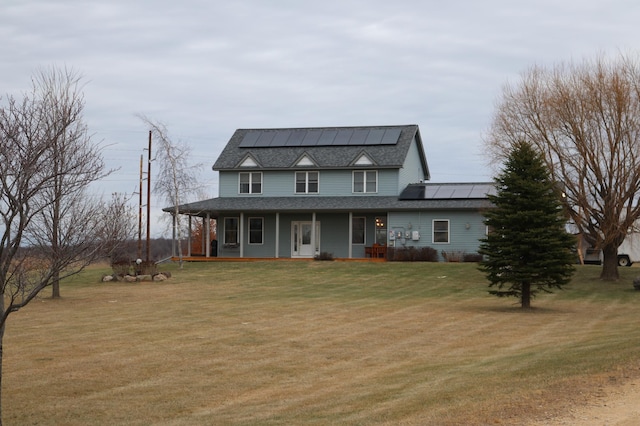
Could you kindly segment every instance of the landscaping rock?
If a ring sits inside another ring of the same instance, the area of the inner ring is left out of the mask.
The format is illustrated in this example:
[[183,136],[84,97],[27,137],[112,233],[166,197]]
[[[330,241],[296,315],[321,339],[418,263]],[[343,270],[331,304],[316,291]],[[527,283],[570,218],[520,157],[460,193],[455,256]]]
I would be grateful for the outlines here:
[[153,281],[163,281],[167,280],[167,276],[162,273],[159,273],[153,276]]

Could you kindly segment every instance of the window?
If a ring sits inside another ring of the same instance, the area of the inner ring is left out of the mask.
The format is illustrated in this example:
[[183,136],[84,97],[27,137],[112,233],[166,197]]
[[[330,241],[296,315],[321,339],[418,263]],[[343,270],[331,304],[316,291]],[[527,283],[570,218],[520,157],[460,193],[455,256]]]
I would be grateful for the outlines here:
[[433,220],[433,243],[449,243],[449,220]]
[[258,218],[252,217],[254,218],[249,218],[249,244],[263,244],[263,218]]
[[360,244],[365,245],[365,231],[366,217],[353,217],[352,222],[352,244]]
[[373,170],[367,171],[353,171],[353,193],[377,193],[377,171]]
[[295,172],[295,194],[318,193],[319,183],[319,172],[315,171],[309,172]]
[[224,245],[238,245],[238,217],[228,217],[224,219]]
[[239,175],[239,194],[258,194],[262,193],[262,172],[240,172]]

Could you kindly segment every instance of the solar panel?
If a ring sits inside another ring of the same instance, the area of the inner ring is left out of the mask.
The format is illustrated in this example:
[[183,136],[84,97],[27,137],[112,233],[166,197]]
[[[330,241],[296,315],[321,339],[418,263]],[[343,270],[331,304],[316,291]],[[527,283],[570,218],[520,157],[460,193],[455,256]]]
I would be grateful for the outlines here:
[[339,131],[335,130],[324,130],[323,132],[322,130],[320,137],[317,142],[318,147],[319,146],[329,146],[334,144],[334,141]]
[[239,146],[243,148],[285,147],[296,146],[348,146],[371,145],[392,145],[397,143],[401,132],[401,128],[339,128],[337,129],[279,129],[247,130]]
[[245,135],[243,139],[240,144],[240,147],[251,147],[255,146],[255,142],[256,142],[260,135],[260,133],[258,132],[252,131],[248,131]]
[[473,188],[473,185],[458,185],[460,186],[455,186],[453,187],[453,191],[450,197],[450,198],[459,199],[465,199],[469,198],[469,196]]
[[272,131],[268,132],[262,132],[260,133],[258,138],[254,145],[256,147],[266,147],[270,146],[271,142],[275,136],[276,132]]
[[271,146],[275,147],[279,147],[286,146],[287,141],[291,135],[291,131],[289,130],[278,130],[274,138],[271,142]]
[[386,129],[384,134],[382,138],[381,139],[380,144],[387,145],[392,144],[396,144],[398,141],[401,131],[401,129],[397,128],[388,128],[390,129]]
[[365,141],[365,145],[380,145],[382,138],[383,137],[385,133],[385,129],[372,129],[367,136]]
[[340,129],[337,133],[337,134],[333,142],[333,145],[348,145],[351,138],[353,134],[353,129]]
[[358,129],[354,130],[353,134],[348,144],[349,145],[363,145],[369,133],[369,129]]
[[322,133],[322,130],[307,130],[306,134],[301,143],[302,146],[317,146],[317,143]]
[[301,146],[303,140],[305,135],[306,135],[306,130],[298,129],[293,129],[289,138],[287,141],[285,146]]

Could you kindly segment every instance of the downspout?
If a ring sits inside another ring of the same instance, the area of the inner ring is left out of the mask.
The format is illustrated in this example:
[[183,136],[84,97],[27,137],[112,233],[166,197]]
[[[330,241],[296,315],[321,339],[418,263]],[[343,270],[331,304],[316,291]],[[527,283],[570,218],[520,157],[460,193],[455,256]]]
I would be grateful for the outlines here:
[[275,254],[274,258],[279,258],[279,241],[280,221],[279,212],[277,212],[275,218]]
[[242,258],[244,257],[244,213],[242,212],[240,213],[239,228],[239,240],[240,250],[239,257]]
[[348,258],[352,258],[353,257],[352,250],[353,250],[352,243],[353,239],[352,238],[352,228],[353,216],[353,212],[349,212],[348,225]]
[[312,214],[312,228],[311,239],[312,253],[312,257],[316,257],[316,214],[314,211]]

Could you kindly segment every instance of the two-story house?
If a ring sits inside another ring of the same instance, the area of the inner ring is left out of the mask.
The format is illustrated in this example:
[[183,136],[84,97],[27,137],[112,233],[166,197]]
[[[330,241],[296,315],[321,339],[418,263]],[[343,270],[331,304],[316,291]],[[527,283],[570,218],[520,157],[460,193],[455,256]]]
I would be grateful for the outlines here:
[[432,247],[438,251],[474,253],[486,231],[481,211],[492,206],[485,195],[494,188],[491,183],[467,183],[429,184],[430,174],[418,125],[266,129],[237,129],[213,166],[219,173],[219,197],[178,206],[181,214],[216,220],[218,240],[209,255],[222,257],[273,258],[310,258],[322,252],[331,253],[334,258],[361,258],[371,255],[371,246],[394,247]]

